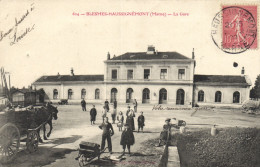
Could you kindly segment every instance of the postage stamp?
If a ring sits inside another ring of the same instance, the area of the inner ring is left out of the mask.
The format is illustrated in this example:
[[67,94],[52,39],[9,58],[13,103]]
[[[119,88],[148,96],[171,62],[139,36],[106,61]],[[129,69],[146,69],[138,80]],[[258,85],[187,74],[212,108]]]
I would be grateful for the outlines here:
[[249,49],[257,49],[258,44],[257,37],[257,24],[258,26],[257,19],[257,6],[250,5],[246,6],[239,5],[241,6],[222,6],[222,10],[217,13],[212,22],[212,29],[211,34],[214,42],[218,48],[227,53],[234,54],[242,53]]

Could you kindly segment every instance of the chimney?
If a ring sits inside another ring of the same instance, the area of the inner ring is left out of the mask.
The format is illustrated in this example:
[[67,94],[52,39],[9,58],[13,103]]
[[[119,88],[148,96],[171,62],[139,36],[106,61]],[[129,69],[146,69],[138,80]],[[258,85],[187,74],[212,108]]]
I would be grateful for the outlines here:
[[154,54],[155,52],[155,47],[152,45],[148,45],[147,54]]
[[71,70],[71,76],[74,76],[74,71],[72,67]]
[[243,76],[245,74],[245,70],[243,66],[242,68],[241,73]]
[[115,58],[117,56],[114,54],[113,58]]
[[60,76],[59,71],[57,75],[58,76]]
[[107,60],[110,60],[110,53],[108,52],[107,56]]

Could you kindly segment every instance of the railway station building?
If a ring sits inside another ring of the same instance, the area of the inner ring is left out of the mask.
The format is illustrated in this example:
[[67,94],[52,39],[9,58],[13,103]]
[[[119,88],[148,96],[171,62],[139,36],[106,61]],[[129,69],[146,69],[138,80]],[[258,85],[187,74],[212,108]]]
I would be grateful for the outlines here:
[[177,52],[160,52],[156,51],[154,46],[148,46],[147,52],[130,52],[117,56],[111,58],[109,52],[107,58],[104,62],[104,75],[74,75],[73,68],[70,75],[62,75],[42,76],[35,81],[33,85],[37,90],[42,89],[45,91],[46,95],[45,99],[56,103],[63,99],[68,99],[68,103],[79,103],[84,98],[89,103],[104,103],[105,99],[111,102],[115,100],[120,104],[132,103],[135,98],[139,104],[164,104],[173,106],[190,107],[195,104],[204,105],[219,105],[242,104],[245,100],[249,99],[249,91],[251,83],[250,79],[245,75],[243,69],[241,75],[202,75],[194,74],[196,65],[194,49],[192,53],[192,58],[187,57]]

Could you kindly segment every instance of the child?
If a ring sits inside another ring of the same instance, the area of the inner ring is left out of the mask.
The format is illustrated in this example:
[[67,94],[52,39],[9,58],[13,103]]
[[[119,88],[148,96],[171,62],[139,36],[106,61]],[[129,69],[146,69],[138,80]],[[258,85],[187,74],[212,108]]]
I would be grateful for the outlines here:
[[143,112],[141,112],[141,114],[138,118],[138,133],[141,128],[142,132],[143,132],[143,127],[145,126],[144,121],[145,123],[145,117],[143,116]]
[[131,157],[130,146],[131,148],[131,144],[132,146],[135,142],[135,140],[134,135],[131,129],[130,129],[128,124],[125,124],[124,127],[125,127],[123,132],[122,132],[120,144],[121,145],[123,146],[123,156],[125,153],[125,149],[127,145],[128,152]]
[[119,129],[119,131],[123,131],[122,130],[124,119],[124,117],[122,111],[120,111],[118,117],[117,115],[118,124],[117,125]]

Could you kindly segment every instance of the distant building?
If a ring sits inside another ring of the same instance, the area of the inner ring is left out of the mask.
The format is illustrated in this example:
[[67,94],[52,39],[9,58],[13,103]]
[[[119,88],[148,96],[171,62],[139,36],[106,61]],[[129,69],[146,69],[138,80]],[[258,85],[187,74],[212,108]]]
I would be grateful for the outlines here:
[[43,88],[50,101],[57,102],[61,99],[68,99],[70,103],[79,103],[83,97],[89,103],[102,103],[107,99],[111,102],[116,101],[119,103],[132,103],[135,98],[139,104],[167,104],[175,106],[191,106],[196,103],[203,105],[214,104],[212,105],[223,104],[242,104],[243,101],[249,99],[249,90],[251,83],[248,77],[243,74],[235,76],[223,75],[194,75],[196,65],[194,51],[192,53],[192,59],[180,54],[176,52],[157,52],[153,46],[149,46],[146,52],[129,52],[122,55],[111,58],[109,52],[106,61],[104,61],[105,67],[105,71],[104,75],[74,75],[73,68],[70,75],[43,76],[36,80],[33,84],[37,90]]
[[41,89],[37,90],[33,90],[29,88],[24,88],[22,89],[13,89],[11,90],[11,94],[12,104],[15,106],[19,105],[21,106],[25,106],[34,105],[40,103],[44,103],[44,98],[45,94],[43,90]]

